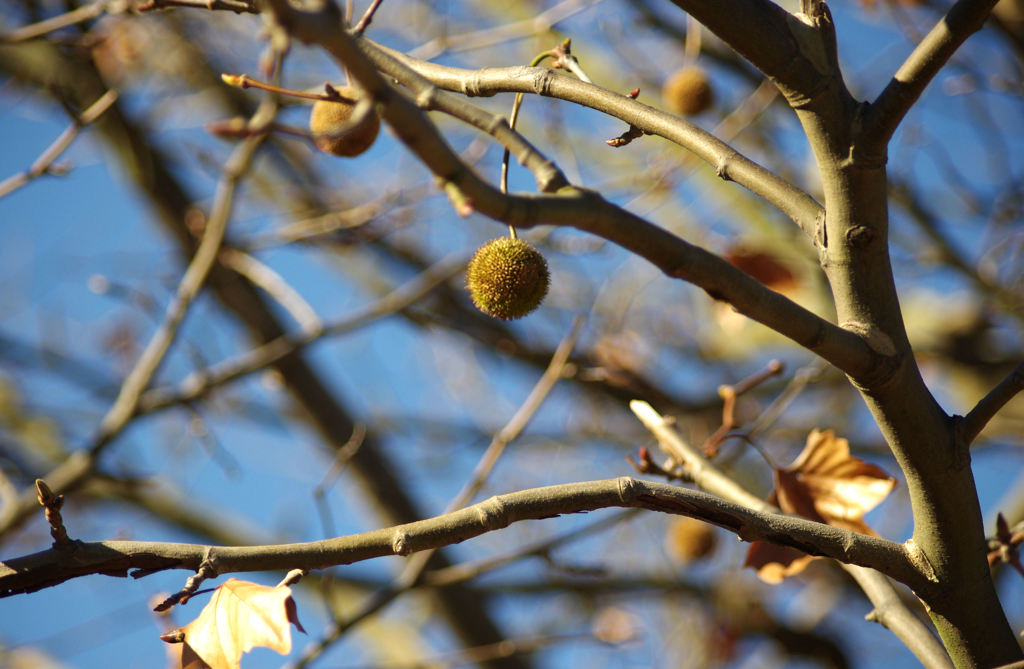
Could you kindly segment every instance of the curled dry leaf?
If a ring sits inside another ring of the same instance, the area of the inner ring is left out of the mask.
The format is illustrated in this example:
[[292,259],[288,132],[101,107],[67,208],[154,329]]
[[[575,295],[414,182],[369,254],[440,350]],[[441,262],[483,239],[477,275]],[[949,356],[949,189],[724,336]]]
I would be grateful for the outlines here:
[[239,669],[242,655],[258,645],[268,647],[283,655],[291,651],[290,623],[305,632],[298,620],[295,605],[288,586],[271,587],[231,578],[217,589],[197,618],[173,635],[164,635],[166,641],[174,643],[181,642],[181,668],[186,669]]
[[[894,488],[897,481],[880,468],[850,455],[848,441],[835,435],[833,431],[812,430],[802,452],[788,468],[775,470],[776,485],[768,500],[784,511],[863,534],[876,535],[863,521],[863,516],[881,502]],[[754,541],[748,551],[745,566],[755,567],[761,580],[774,583],[803,570],[813,557],[792,548]]]

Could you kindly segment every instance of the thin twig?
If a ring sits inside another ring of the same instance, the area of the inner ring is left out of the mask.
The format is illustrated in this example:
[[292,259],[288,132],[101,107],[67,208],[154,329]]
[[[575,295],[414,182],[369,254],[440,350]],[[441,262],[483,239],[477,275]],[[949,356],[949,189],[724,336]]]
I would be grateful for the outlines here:
[[[234,188],[247,169],[255,152],[266,136],[261,134],[245,140],[235,149],[225,167],[201,241],[179,284],[175,294],[167,308],[162,321],[133,368],[123,382],[116,398],[89,443],[88,448],[74,452],[44,477],[55,490],[66,491],[82,483],[93,469],[97,458],[137,413],[138,404],[143,392],[159,368],[177,335],[179,327],[217,258],[233,205]],[[19,499],[19,504],[6,507],[0,519],[0,534],[32,510],[36,495],[26,492]],[[267,122],[277,106],[262,103],[252,121],[256,125]]]
[[171,595],[155,606],[153,610],[157,612],[167,611],[175,605],[187,603],[190,597],[194,595],[204,581],[218,576],[216,561],[212,549],[208,548],[202,562],[194,575],[188,578],[185,585],[178,592]]
[[565,367],[578,339],[584,320],[583,316],[576,316],[569,330],[557,347],[548,366],[523,403],[508,422],[496,434],[480,459],[469,480],[462,489],[446,506],[446,512],[461,508],[479,492],[508,444],[516,439],[542,405],[558,380],[562,378]]
[[37,38],[57,30],[90,20],[106,12],[110,3],[106,0],[100,0],[91,4],[84,5],[68,12],[25,26],[16,29],[9,33],[0,35],[0,43],[15,43]]
[[730,431],[736,426],[735,415],[735,402],[738,397],[769,379],[782,373],[784,366],[780,360],[771,360],[763,369],[734,385],[723,385],[718,388],[718,393],[723,401],[721,426],[710,436],[705,441],[700,450],[706,457],[713,458],[717,453],[719,447]]
[[239,14],[245,13],[258,14],[259,10],[257,3],[253,0],[149,0],[135,8],[140,12],[144,12],[174,7],[220,11],[229,11]]
[[436,38],[413,49],[409,52],[412,57],[431,61],[446,52],[461,52],[489,47],[537,34],[551,29],[554,25],[579,12],[601,2],[603,0],[566,0],[530,18],[496,27]]
[[977,403],[973,409],[961,420],[959,425],[960,435],[966,445],[972,443],[997,412],[1024,389],[1024,361],[1016,366],[1008,375]]
[[74,118],[71,124],[33,163],[29,169],[19,174],[13,175],[0,183],[0,199],[35,179],[45,174],[64,174],[66,169],[57,170],[54,165],[55,161],[71,144],[82,128],[94,122],[114,104],[118,97],[118,93],[114,90],[108,90],[80,115]]
[[311,335],[322,332],[323,325],[317,313],[307,301],[274,270],[251,255],[232,248],[223,249],[220,255],[220,263],[245,277],[255,285],[261,288],[284,308],[299,325],[302,331]]
[[199,399],[212,390],[227,383],[260,370],[310,345],[324,337],[339,336],[356,330],[404,309],[421,299],[443,283],[464,270],[466,259],[462,254],[439,261],[416,277],[370,305],[329,323],[317,331],[305,331],[295,334],[282,335],[236,357],[193,373],[177,385],[150,389],[143,394],[136,411],[140,415]]
[[369,26],[372,21],[374,16],[382,1],[383,0],[373,0],[364,13],[352,31],[354,35],[362,35]]

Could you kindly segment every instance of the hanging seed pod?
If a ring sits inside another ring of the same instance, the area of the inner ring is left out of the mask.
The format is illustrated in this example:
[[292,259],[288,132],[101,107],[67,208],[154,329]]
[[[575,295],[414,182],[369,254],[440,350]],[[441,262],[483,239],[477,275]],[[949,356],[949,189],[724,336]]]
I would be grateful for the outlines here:
[[[356,124],[348,127],[357,104],[346,101],[318,100],[312,107],[309,125],[314,142],[318,149],[336,156],[353,157],[362,154],[374,143],[380,128],[380,120],[375,112],[369,113]],[[363,94],[349,85],[336,90],[342,97],[357,101]]]
[[676,113],[687,115],[696,115],[708,110],[713,104],[714,94],[707,75],[703,69],[691,66],[681,68],[670,77],[663,86],[662,95],[664,102]]
[[526,242],[517,238],[504,237],[492,240],[481,246],[472,258],[467,271],[467,284],[474,303],[482,312],[496,318],[507,320],[522,318],[537,308],[547,293],[549,285],[549,274],[546,261],[538,251]]

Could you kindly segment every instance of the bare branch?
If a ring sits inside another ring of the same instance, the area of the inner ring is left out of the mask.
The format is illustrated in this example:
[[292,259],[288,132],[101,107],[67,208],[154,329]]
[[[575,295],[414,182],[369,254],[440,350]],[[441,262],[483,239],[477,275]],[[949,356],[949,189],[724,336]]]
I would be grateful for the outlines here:
[[[39,157],[30,167],[27,171],[9,177],[0,183],[0,198],[4,197],[38,177],[48,173],[59,173],[53,163],[71,144],[83,127],[93,122],[105,113],[117,99],[118,95],[115,90],[109,90],[73,120],[71,124]],[[61,174],[67,170],[60,170]]]
[[353,33],[357,35],[362,35],[372,22],[374,15],[381,4],[382,0],[372,0],[371,4],[368,7],[359,21],[353,29]]
[[147,574],[168,569],[198,570],[204,561],[216,560],[219,574],[267,570],[318,569],[390,555],[405,555],[456,543],[520,522],[613,507],[639,508],[699,518],[737,534],[743,541],[768,541],[880,571],[915,588],[927,585],[901,544],[792,516],[756,511],[705,493],[660,483],[623,478],[566,484],[527,490],[496,496],[467,508],[426,520],[349,536],[309,543],[239,547],[214,547],[195,544],[119,541],[74,544],[73,549],[53,549],[0,563],[0,597],[32,592],[81,576],[93,574],[126,575],[133,569]]
[[900,597],[896,589],[888,579],[877,572],[854,565],[843,565],[844,570],[853,577],[871,602],[874,608],[865,618],[880,623],[892,632],[914,655],[927,669],[951,669],[953,664],[933,630],[918,618],[907,606]]
[[965,445],[972,443],[997,412],[1024,389],[1024,361],[1016,366],[1013,371],[980,400],[972,410],[960,421],[959,430]]
[[665,138],[691,151],[699,158],[713,167],[721,178],[733,181],[768,201],[792,220],[812,238],[824,215],[821,206],[805,192],[740,153],[714,135],[675,115],[655,109],[630,97],[546,68],[509,67],[472,70],[441,65],[416,59],[364,39],[359,40],[359,46],[376,67],[407,86],[411,83],[407,68],[414,71],[438,87],[471,96],[489,96],[501,92],[531,93],[568,101],[588,107],[622,120],[640,132]]
[[997,0],[959,0],[937,23],[918,45],[894,75],[892,79],[873,104],[866,123],[864,139],[871,147],[880,150],[885,146],[906,114],[927,86],[965,40],[972,34],[980,29]]
[[[928,627],[917,618],[899,599],[898,594],[884,573],[843,562],[842,567],[856,580],[875,607],[875,618],[889,629],[928,667],[950,667],[949,658],[939,641]],[[726,475],[681,437],[666,419],[645,402],[633,401],[629,407],[656,437],[661,447],[686,468],[700,488],[719,495],[726,499],[763,513],[779,513],[778,509],[750,493]]]
[[260,13],[255,0],[150,0],[137,7],[137,11],[143,12],[172,7],[200,9],[218,11],[230,11],[237,14],[248,13]]
[[500,26],[460,34],[440,36],[409,51],[413,57],[427,60],[435,58],[444,53],[455,53],[488,47],[534,35],[550,29],[559,22],[601,1],[602,0],[566,0],[532,17]]
[[269,294],[286,310],[299,325],[304,332],[319,333],[322,329],[322,323],[316,312],[308,302],[274,270],[251,255],[235,249],[224,249],[220,255],[221,263],[246,278]]
[[8,33],[0,35],[0,43],[16,43],[40,37],[57,30],[90,20],[106,12],[111,3],[106,0],[99,0],[96,2],[82,6],[68,12],[28,25],[16,29]]
[[299,333],[282,335],[238,356],[219,363],[207,369],[195,372],[177,385],[150,389],[143,394],[135,411],[139,415],[156,411],[172,406],[198,400],[215,388],[265,368],[325,337],[341,335],[353,331],[404,309],[419,300],[465,267],[465,257],[461,256],[440,261],[416,277],[370,305],[329,323],[320,329],[306,330]]
[[463,163],[416,105],[389,87],[346,32],[332,29],[330,16],[296,10],[282,0],[272,0],[271,4],[279,21],[303,41],[320,44],[337,59],[378,103],[381,115],[397,135],[441,181],[449,195],[485,215],[521,229],[545,223],[574,227],[607,239],[644,258],[670,275],[701,287],[714,298],[729,302],[740,312],[764,324],[819,355],[857,379],[878,367],[877,356],[860,336],[828,322],[770,289],[724,260],[606,201],[598,193],[574,187],[562,187],[556,195],[505,195],[478,176]]
[[793,15],[769,0],[671,0],[675,4],[697,20],[774,82],[793,107],[799,108],[813,101],[819,94],[840,81],[831,22],[824,1],[801,2],[804,13]]
[[[522,404],[509,421],[494,437],[477,464],[469,480],[444,509],[449,512],[462,508],[480,490],[509,443],[519,435],[550,393],[556,383],[562,376],[565,366],[578,338],[584,319],[578,316],[556,350],[546,370]],[[335,622],[331,630],[322,638],[305,651],[299,663],[300,667],[318,655],[356,625],[367,619],[416,586],[422,584],[425,571],[437,550],[431,549],[419,553],[410,559],[390,587],[377,590],[355,610]],[[457,569],[460,565],[455,565],[444,569]]]
[[[117,397],[102,420],[87,449],[74,452],[46,475],[45,479],[55,491],[65,491],[81,483],[92,470],[96,458],[135,415],[142,394],[163,361],[193,300],[197,296],[217,258],[231,212],[235,187],[266,135],[258,134],[242,142],[232,154],[219,185],[201,242],[184,275],[159,327],[152,337],[135,365],[123,382]],[[34,490],[22,492],[17,503],[5,506],[0,521],[0,535],[34,510],[36,501]]]

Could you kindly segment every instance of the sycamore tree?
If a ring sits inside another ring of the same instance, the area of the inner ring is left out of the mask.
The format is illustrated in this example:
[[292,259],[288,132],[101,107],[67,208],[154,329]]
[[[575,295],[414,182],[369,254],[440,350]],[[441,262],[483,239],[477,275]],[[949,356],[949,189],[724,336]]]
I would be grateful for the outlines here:
[[1022,323],[1024,319],[1024,6],[1013,0],[835,2],[743,0],[500,2],[217,0],[21,0],[0,13],[2,320],[0,324],[0,580],[4,664],[211,667],[264,666],[659,666],[782,665],[996,667],[1023,661],[1020,544],[1024,536]]

